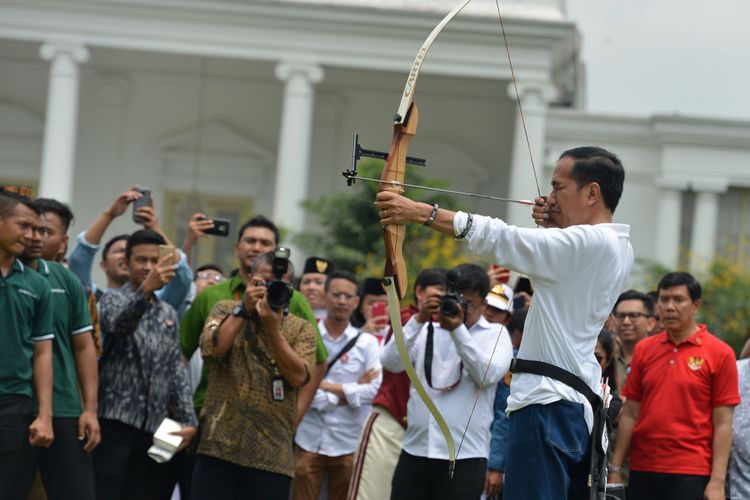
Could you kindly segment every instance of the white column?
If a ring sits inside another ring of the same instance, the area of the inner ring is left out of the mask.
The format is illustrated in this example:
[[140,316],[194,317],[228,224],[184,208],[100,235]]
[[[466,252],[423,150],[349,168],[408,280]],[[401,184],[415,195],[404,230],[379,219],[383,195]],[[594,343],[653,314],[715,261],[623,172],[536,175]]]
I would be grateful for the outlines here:
[[[547,194],[548,190],[543,177],[544,153],[547,108],[548,104],[554,97],[555,92],[552,86],[544,84],[527,84],[518,86],[518,90],[536,171],[542,194]],[[529,149],[520,112],[516,108],[516,117],[514,131],[508,191],[507,195],[512,198],[533,199],[539,195],[529,153]],[[516,225],[527,227],[534,227],[530,207],[516,204],[509,204],[506,213],[506,222]],[[516,95],[512,82],[508,87],[508,94],[515,103]]]
[[691,263],[696,264],[700,269],[708,266],[714,258],[717,241],[717,230],[719,211],[720,194],[726,191],[727,185],[708,185],[700,182],[695,188],[696,192],[691,239]]
[[74,170],[77,124],[79,81],[79,70],[78,65],[87,61],[89,57],[89,51],[82,45],[55,43],[46,43],[40,47],[40,57],[46,61],[50,61],[50,66],[44,140],[39,191],[41,197],[53,198],[66,203],[71,203],[73,195]]
[[[278,150],[278,159],[273,207],[273,219],[277,225],[293,232],[300,232],[305,226],[305,212],[301,205],[302,200],[306,200],[309,174],[314,102],[314,85],[322,81],[324,73],[321,67],[307,63],[283,62],[276,66],[275,75],[285,84],[284,89],[283,105]],[[302,263],[302,256],[293,250],[293,261]]]
[[657,215],[655,240],[656,244],[656,259],[665,266],[671,269],[675,269],[679,260],[680,248],[682,201],[682,191],[687,187],[685,183],[661,179],[656,182],[661,187]]

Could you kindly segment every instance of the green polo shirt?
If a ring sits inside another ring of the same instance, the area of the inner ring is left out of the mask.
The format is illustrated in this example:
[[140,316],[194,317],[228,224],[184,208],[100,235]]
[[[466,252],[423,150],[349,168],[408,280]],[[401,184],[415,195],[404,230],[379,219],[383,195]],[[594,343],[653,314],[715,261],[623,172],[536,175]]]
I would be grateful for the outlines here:
[[0,400],[17,395],[32,396],[32,361],[36,341],[50,341],[55,337],[52,322],[51,293],[49,284],[42,276],[22,264],[19,258],[15,260],[6,276],[0,276],[0,337]]
[[46,261],[39,259],[37,272],[47,279],[51,288],[52,320],[56,335],[53,344],[53,410],[55,417],[79,417],[82,411],[76,366],[73,352],[72,337],[91,332],[93,327],[84,290],[76,275],[58,263]]
[[[180,333],[182,350],[188,360],[199,347],[200,335],[211,310],[216,303],[223,300],[240,300],[244,295],[245,285],[239,274],[231,278],[231,279],[206,288],[197,296],[180,323]],[[289,312],[311,323],[314,327],[316,335],[316,360],[318,364],[325,363],[328,355],[319,333],[317,321],[309,304],[302,294],[294,290],[290,301]],[[204,399],[207,383],[207,372],[204,366],[200,383],[196,390],[194,399],[196,408],[201,408]]]

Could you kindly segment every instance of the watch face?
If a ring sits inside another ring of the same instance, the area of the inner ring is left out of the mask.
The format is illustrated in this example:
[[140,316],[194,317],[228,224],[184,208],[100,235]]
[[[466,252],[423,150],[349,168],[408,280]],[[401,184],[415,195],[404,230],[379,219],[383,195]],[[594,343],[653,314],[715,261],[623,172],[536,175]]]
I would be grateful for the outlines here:
[[233,307],[232,312],[233,315],[238,317],[247,318],[247,313],[245,309],[244,309],[242,305],[237,305]]

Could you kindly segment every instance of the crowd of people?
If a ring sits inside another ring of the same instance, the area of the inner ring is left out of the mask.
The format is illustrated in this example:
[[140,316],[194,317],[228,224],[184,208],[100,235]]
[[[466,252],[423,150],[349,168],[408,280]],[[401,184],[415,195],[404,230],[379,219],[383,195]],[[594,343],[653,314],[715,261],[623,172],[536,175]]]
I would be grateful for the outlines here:
[[[309,256],[298,274],[283,250],[277,225],[262,215],[255,216],[236,230],[236,270],[193,260],[193,247],[214,224],[201,213],[190,217],[186,240],[179,249],[161,229],[153,202],[136,210],[141,227],[129,234],[106,235],[111,223],[144,195],[134,187],[122,193],[68,246],[68,231],[74,216],[69,206],[51,199],[31,199],[9,191],[0,193],[0,468],[0,497],[12,499],[213,499],[527,499],[588,498],[594,457],[591,434],[601,413],[612,438],[603,441],[609,492],[635,499],[750,499],[750,408],[750,364],[695,319],[702,299],[699,281],[685,271],[666,274],[651,293],[623,289],[633,259],[626,226],[610,223],[622,189],[622,166],[614,155],[597,147],[565,151],[555,171],[551,196],[538,199],[532,216],[547,230],[513,228],[498,220],[415,203],[394,193],[380,193],[376,203],[384,224],[418,222],[468,241],[470,249],[493,264],[464,263],[453,269],[420,269],[400,318],[409,359],[399,355],[380,277],[357,277],[326,257]],[[411,363],[458,446],[455,468],[441,429],[404,370]],[[547,369],[552,364],[603,395],[602,380],[612,394],[600,403]],[[156,457],[152,445],[174,440],[172,451]],[[91,270],[98,260],[107,282],[93,283]],[[176,422],[176,429],[156,440],[166,418]]]

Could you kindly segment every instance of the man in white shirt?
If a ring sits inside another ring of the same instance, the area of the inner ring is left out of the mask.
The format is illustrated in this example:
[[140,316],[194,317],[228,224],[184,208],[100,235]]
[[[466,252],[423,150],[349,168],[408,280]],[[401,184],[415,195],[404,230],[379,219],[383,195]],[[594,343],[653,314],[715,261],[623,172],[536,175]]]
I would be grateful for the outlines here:
[[[518,358],[551,364],[572,373],[598,394],[601,370],[593,354],[599,332],[623,288],[633,263],[633,252],[629,242],[629,225],[612,224],[612,216],[622,193],[625,169],[615,155],[599,147],[582,147],[563,152],[552,175],[552,190],[547,198],[537,198],[533,213],[534,221],[548,230],[528,229],[511,226],[500,220],[461,212],[456,213],[413,201],[392,192],[379,192],[376,203],[383,225],[431,221],[431,228],[468,241],[471,250],[487,259],[528,275],[534,286],[534,299],[529,310]],[[552,378],[518,372],[513,377],[508,405],[510,420],[510,437],[505,473],[504,498],[529,500],[555,498],[586,498],[590,437],[593,421],[592,407],[581,393]]]
[[300,423],[295,439],[295,477],[293,491],[293,500],[317,500],[325,477],[328,476],[328,500],[345,500],[352,472],[353,458],[362,426],[372,408],[371,403],[379,388],[382,378],[379,343],[373,335],[360,333],[348,320],[359,302],[358,287],[355,277],[348,272],[335,272],[328,276],[325,289],[327,316],[319,324],[321,336],[328,352],[328,372],[317,390],[311,406]]
[[[407,426],[401,455],[393,477],[391,499],[478,499],[483,490],[488,456],[494,397],[497,383],[507,373],[512,357],[512,347],[509,335],[502,325],[489,323],[482,315],[486,306],[485,298],[489,289],[489,278],[481,267],[471,264],[458,266],[457,290],[465,302],[454,316],[439,315],[439,322],[431,321],[440,311],[440,295],[430,295],[420,306],[420,310],[404,326],[404,335],[411,359],[423,384],[448,424],[456,443],[461,443],[454,478],[448,476],[448,451],[438,426],[412,386],[407,407]],[[381,359],[385,369],[396,372],[405,370],[392,338],[385,347]],[[476,403],[476,407],[467,428],[468,412]]]

